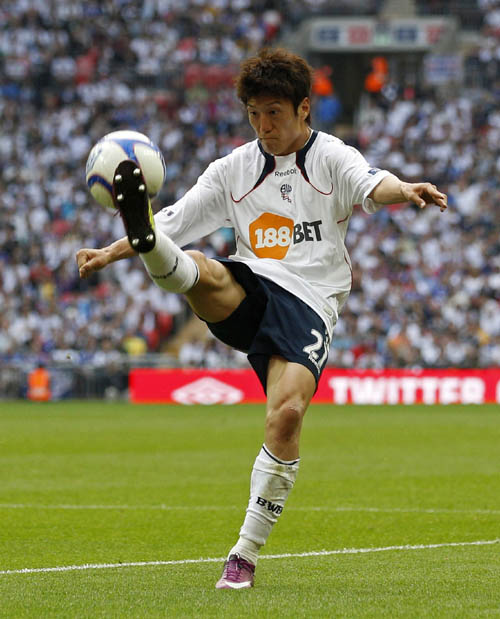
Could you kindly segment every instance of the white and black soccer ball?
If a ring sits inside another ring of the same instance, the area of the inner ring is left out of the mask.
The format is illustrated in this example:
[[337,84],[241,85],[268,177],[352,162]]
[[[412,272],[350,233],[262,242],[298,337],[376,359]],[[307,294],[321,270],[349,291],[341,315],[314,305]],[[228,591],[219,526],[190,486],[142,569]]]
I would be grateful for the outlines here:
[[94,145],[89,154],[86,166],[86,182],[91,194],[100,205],[114,209],[112,198],[112,183],[116,168],[123,160],[133,160],[140,168],[145,180],[149,196],[153,197],[160,191],[165,179],[165,165],[163,156],[157,145],[144,134],[129,130],[122,130],[107,134]]

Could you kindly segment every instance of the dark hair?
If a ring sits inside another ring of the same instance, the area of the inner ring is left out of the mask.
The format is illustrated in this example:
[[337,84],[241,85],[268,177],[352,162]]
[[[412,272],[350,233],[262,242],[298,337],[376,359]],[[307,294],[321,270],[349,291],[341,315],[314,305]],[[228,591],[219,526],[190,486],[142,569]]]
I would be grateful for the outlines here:
[[[246,105],[251,98],[263,95],[272,95],[290,100],[296,112],[304,98],[311,96],[311,91],[313,75],[313,69],[303,58],[285,49],[264,48],[255,56],[249,58],[242,63],[239,75],[236,79],[237,97]],[[310,123],[310,114],[305,122]]]

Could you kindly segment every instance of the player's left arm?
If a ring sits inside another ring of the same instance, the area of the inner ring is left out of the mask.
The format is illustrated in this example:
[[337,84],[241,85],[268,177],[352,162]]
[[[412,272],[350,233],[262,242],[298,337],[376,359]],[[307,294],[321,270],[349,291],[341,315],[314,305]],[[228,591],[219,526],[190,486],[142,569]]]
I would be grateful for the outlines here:
[[376,187],[371,192],[368,197],[378,204],[395,204],[403,202],[412,202],[421,208],[425,208],[428,205],[433,204],[438,206],[442,213],[447,207],[447,196],[443,193],[434,185],[428,182],[416,183],[412,183],[404,182],[391,173],[390,175],[384,177]]

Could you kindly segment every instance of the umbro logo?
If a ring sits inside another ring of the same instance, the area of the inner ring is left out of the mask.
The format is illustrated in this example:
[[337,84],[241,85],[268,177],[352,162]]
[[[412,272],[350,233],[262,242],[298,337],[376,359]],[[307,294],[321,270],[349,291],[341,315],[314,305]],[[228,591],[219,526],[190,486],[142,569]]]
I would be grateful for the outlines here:
[[205,377],[194,381],[177,389],[172,392],[171,396],[173,400],[182,404],[202,404],[206,405],[213,404],[233,404],[242,401],[244,397],[244,393],[240,390],[214,378],[210,377]]

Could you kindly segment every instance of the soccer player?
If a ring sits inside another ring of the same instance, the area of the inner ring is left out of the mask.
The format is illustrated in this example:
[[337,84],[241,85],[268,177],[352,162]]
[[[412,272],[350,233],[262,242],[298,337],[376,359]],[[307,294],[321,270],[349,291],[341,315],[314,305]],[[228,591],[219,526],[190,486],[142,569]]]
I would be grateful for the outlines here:
[[[193,311],[206,322],[213,334],[231,347],[245,351],[267,394],[264,442],[252,469],[249,502],[238,540],[228,554],[223,573],[215,587],[236,589],[252,587],[258,555],[282,511],[299,469],[299,440],[303,417],[314,394],[328,354],[333,329],[351,288],[352,274],[349,256],[344,244],[349,219],[357,203],[370,214],[385,204],[412,202],[422,208],[433,203],[443,211],[447,206],[447,197],[430,183],[405,183],[387,171],[371,168],[360,153],[333,136],[311,129],[311,93],[312,69],[303,58],[282,49],[267,49],[243,62],[236,84],[238,96],[246,109],[257,138],[210,164],[194,186],[178,202],[153,216],[142,174],[132,161],[122,162],[117,168],[113,185],[114,202],[123,219],[127,236],[102,249],[81,249],[76,255],[81,278],[109,264],[138,253],[154,283],[168,291],[184,294]],[[224,226],[234,227],[237,252],[228,259],[209,259],[199,251],[184,251],[180,248]]]

